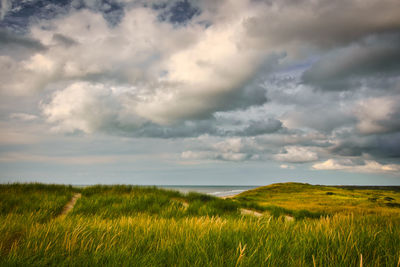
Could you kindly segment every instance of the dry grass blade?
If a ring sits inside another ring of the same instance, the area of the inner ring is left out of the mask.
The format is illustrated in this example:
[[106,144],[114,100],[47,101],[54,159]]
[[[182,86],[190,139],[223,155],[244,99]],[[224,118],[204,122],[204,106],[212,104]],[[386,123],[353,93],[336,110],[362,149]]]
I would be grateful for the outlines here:
[[247,245],[244,245],[243,248],[241,242],[239,242],[238,250],[239,252],[239,256],[238,258],[235,266],[238,266],[240,262],[244,256],[244,252],[246,248]]

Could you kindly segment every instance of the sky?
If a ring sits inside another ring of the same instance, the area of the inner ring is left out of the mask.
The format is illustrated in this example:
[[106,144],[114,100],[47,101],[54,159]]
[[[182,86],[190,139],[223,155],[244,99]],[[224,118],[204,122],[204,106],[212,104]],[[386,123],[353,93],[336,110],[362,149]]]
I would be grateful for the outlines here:
[[400,185],[400,2],[396,0],[186,0],[46,0],[1,0],[0,19],[0,183],[31,182],[83,184],[238,185],[262,185],[288,181],[319,184]]

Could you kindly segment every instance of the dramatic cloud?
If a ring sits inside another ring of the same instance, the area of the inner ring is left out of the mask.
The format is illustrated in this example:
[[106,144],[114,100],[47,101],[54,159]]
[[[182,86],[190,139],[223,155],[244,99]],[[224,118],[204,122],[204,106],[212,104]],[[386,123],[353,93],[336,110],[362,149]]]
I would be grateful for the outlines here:
[[49,102],[45,102],[41,104],[42,111],[48,122],[54,125],[53,130],[59,132],[72,133],[78,131],[86,133],[92,133],[99,131],[142,137],[168,138],[197,136],[203,134],[208,134],[220,136],[253,136],[272,133],[282,129],[282,123],[278,120],[272,118],[260,120],[252,120],[248,122],[240,122],[240,128],[232,129],[226,129],[219,126],[223,124],[233,124],[229,121],[225,121],[225,123],[223,118],[216,119],[189,121],[185,121],[167,126],[149,122],[145,115],[137,116],[143,112],[140,100],[132,94],[136,88],[116,86],[109,86],[98,83],[79,82],[71,85],[63,90],[57,91],[53,94]]
[[348,90],[356,88],[366,84],[371,83],[370,79],[387,79],[391,76],[398,76],[400,73],[400,33],[394,34],[374,35],[355,43],[353,43],[346,47],[334,50],[324,56],[305,72],[302,77],[304,82],[318,87],[324,90]]
[[249,36],[249,44],[253,44],[259,46],[282,46],[286,49],[307,44],[315,47],[324,48],[329,48],[347,44],[373,34],[377,34],[398,31],[400,24],[400,20],[398,16],[400,9],[397,0],[373,1],[375,0],[361,1],[337,1],[334,3],[322,0],[318,1],[288,1],[260,1],[260,15],[248,18],[246,22]]
[[[4,58],[3,68],[7,68],[8,74],[17,73],[14,78],[11,74],[2,87],[4,91],[33,92],[48,87],[61,80],[78,80],[105,82],[111,86],[124,86],[129,89],[132,100],[137,107],[137,115],[159,124],[168,124],[180,120],[210,117],[213,112],[263,103],[267,100],[260,89],[250,83],[263,60],[276,62],[276,57],[270,57],[269,53],[240,47],[242,23],[239,17],[228,24],[217,24],[207,28],[196,24],[186,27],[177,28],[170,24],[157,20],[157,13],[152,9],[136,8],[129,11],[117,26],[111,29],[101,15],[87,11],[80,11],[59,19],[44,22],[31,28],[31,36],[49,49],[40,53],[34,53],[29,59],[21,61],[10,58]],[[27,84],[23,82],[29,80],[34,81]],[[21,74],[26,76],[21,81]]]
[[19,48],[24,48],[29,50],[38,51],[44,50],[47,48],[43,45],[37,40],[31,38],[18,35],[13,33],[6,30],[0,29],[0,42],[1,46],[0,47],[3,52],[13,50]]
[[335,142],[338,143],[330,148],[330,152],[336,155],[345,156],[362,156],[364,153],[372,155],[379,158],[400,158],[400,133],[396,133],[384,134],[377,135],[363,136],[352,135],[344,136],[340,138]]
[[[118,138],[119,142],[148,142],[140,152],[157,151],[171,164],[186,162],[233,162],[237,165],[273,166],[280,171],[305,170],[341,170],[353,172],[395,174],[400,163],[400,9],[398,0],[280,1],[226,0],[218,1],[94,0],[50,1],[34,0],[17,2],[2,0],[0,16],[0,105],[1,147],[4,151],[4,162],[53,162],[49,153],[23,153],[23,149],[33,149],[33,143],[46,148],[51,141],[35,137],[39,133],[70,141],[67,137],[88,140],[93,137]],[[109,154],[90,157],[94,163],[110,159]],[[154,144],[155,140],[170,145],[168,149]],[[70,156],[57,155],[59,159],[70,161]],[[86,155],[78,153],[77,158],[85,159]]]

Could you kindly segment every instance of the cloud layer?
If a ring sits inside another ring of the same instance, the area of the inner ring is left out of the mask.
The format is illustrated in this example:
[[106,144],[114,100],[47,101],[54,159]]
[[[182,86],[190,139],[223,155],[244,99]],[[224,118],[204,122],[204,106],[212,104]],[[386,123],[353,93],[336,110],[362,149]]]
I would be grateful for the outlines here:
[[[231,0],[217,1],[93,1],[79,0],[56,4],[48,2],[41,10],[34,8],[35,1],[25,1],[20,5],[3,0],[0,16],[0,89],[2,110],[8,115],[2,118],[3,124],[36,123],[58,135],[71,134],[120,136],[134,138],[182,139],[185,145],[179,156],[184,161],[203,160],[275,162],[287,169],[303,164],[312,169],[391,173],[398,172],[400,155],[400,6],[397,0],[337,1],[235,1]],[[14,101],[28,104],[11,106]],[[25,19],[19,14],[23,11],[28,14]]]

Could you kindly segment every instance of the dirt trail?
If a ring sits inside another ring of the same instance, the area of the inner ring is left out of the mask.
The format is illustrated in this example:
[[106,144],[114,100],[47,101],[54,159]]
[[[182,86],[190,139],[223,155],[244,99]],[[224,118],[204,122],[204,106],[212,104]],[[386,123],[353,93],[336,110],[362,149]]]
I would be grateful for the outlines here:
[[[257,217],[259,217],[263,216],[263,213],[262,213],[255,211],[247,209],[241,208],[240,210],[242,215],[249,215]],[[294,217],[293,217],[289,215],[285,215],[284,217],[286,222],[294,221]],[[267,211],[266,214],[268,214],[269,215]]]
[[60,215],[58,216],[64,216],[70,212],[73,208],[77,200],[81,197],[81,193],[76,193],[71,199],[64,207]]
[[291,215],[286,215],[285,218],[286,221],[294,221],[294,217],[290,216]]
[[253,215],[251,216],[261,217],[263,214],[259,212],[247,209],[242,209],[244,208],[240,209],[242,215]]

